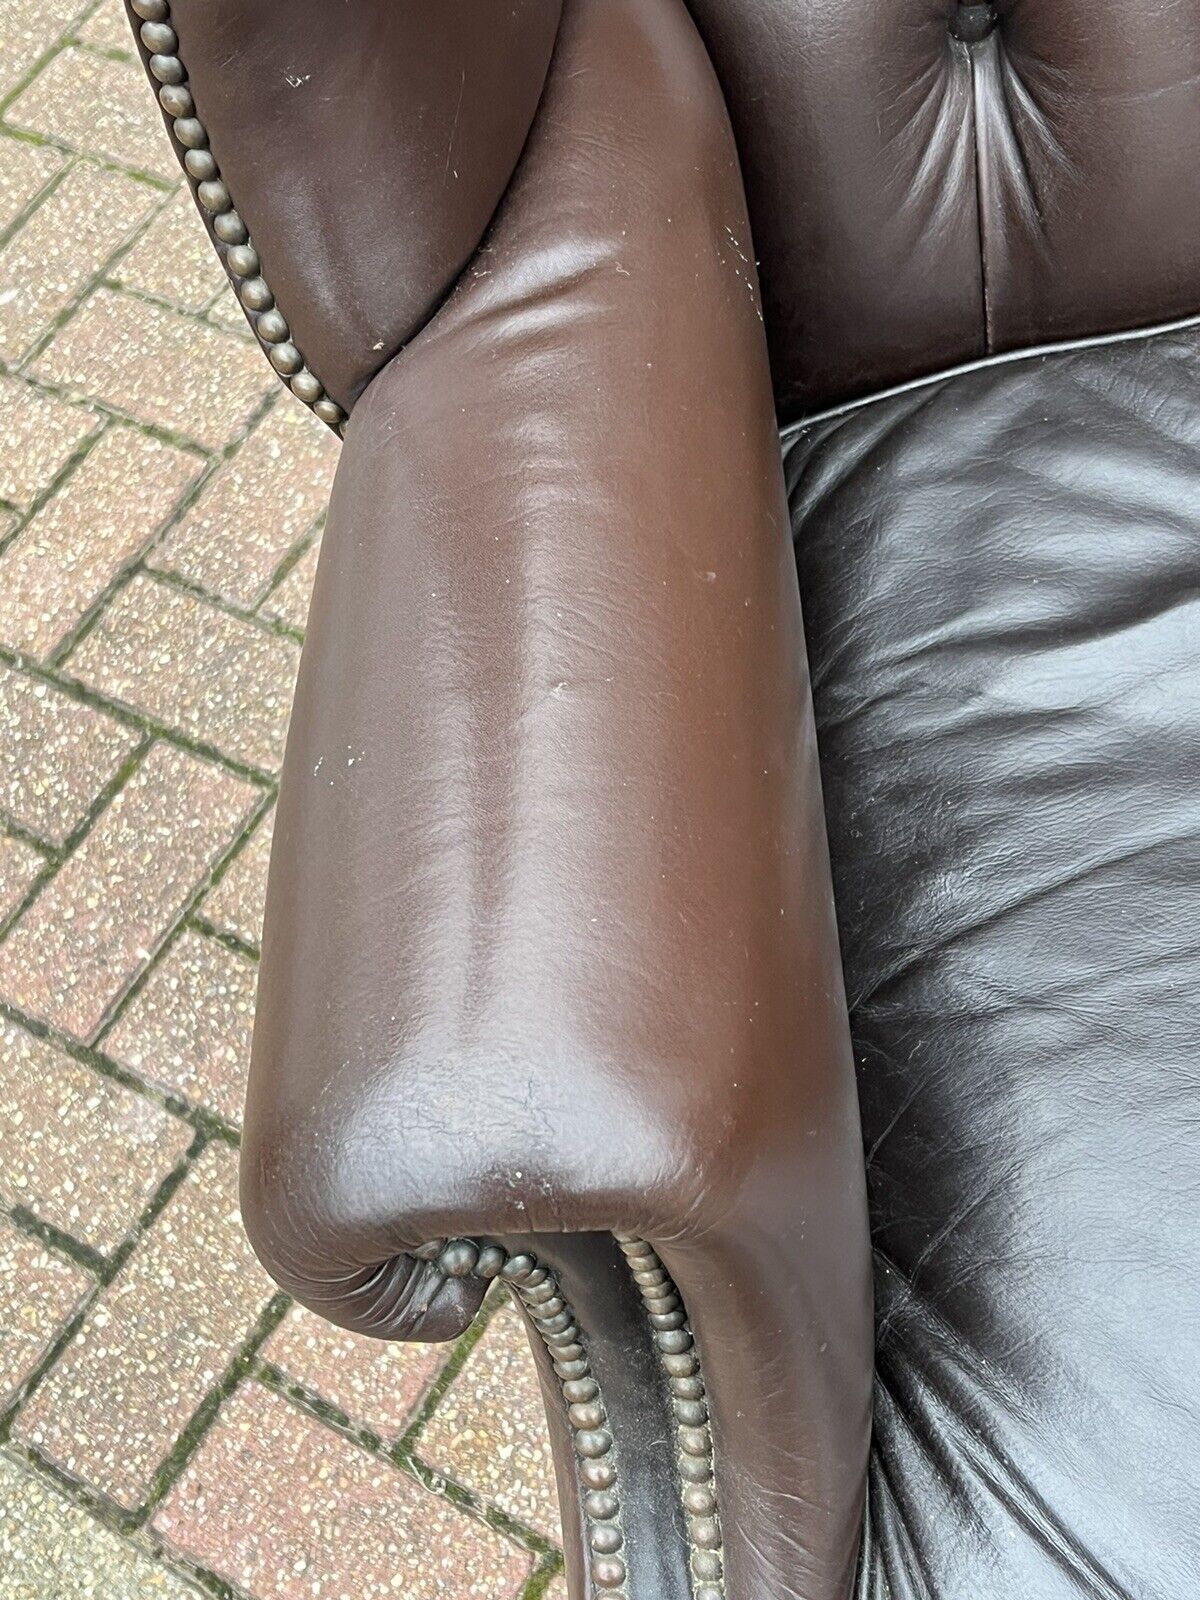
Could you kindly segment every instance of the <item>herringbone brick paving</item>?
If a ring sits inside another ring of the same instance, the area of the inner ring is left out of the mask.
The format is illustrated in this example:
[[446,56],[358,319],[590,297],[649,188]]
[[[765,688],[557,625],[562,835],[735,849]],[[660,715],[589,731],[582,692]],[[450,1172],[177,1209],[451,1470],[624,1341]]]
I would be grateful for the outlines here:
[[208,1595],[250,1599],[562,1600],[557,1511],[533,1367],[514,1313],[499,1300],[455,1347],[387,1346],[332,1330],[276,1292],[250,1254],[236,1213],[235,1154],[251,1023],[273,793],[337,443],[280,388],[246,329],[177,174],[117,0],[0,0],[0,1600]]

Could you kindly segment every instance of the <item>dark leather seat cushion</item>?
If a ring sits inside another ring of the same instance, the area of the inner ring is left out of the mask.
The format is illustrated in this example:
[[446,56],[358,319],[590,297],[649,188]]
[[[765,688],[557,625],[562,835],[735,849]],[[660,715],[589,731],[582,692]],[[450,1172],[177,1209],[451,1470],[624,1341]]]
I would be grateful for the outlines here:
[[928,384],[804,428],[788,453],[793,520],[816,695],[829,826],[858,1063],[877,1259],[877,1398],[861,1600],[1194,1600],[1200,1568],[1200,610],[1200,334],[1192,328],[994,365]]

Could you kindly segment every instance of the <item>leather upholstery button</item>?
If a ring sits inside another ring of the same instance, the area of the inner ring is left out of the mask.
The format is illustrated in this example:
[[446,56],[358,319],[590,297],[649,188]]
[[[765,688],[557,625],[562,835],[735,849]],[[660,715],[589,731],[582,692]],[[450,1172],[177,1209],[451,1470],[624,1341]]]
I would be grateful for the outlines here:
[[949,22],[950,34],[959,41],[969,44],[981,42],[995,27],[997,20],[995,5],[985,0],[984,3],[959,3],[951,15]]

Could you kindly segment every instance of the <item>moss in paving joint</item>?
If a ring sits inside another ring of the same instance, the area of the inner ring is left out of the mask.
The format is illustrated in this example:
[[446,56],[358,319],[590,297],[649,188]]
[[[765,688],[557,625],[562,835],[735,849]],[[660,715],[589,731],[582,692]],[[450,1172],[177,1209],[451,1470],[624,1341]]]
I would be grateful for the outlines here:
[[328,1401],[312,1390],[290,1378],[284,1371],[271,1362],[260,1360],[255,1363],[251,1376],[265,1387],[283,1396],[325,1426],[371,1454],[377,1456],[386,1454],[385,1442],[375,1430],[356,1424],[345,1411]]
[[240,1133],[216,1114],[147,1082],[94,1047],[81,1044],[39,1018],[31,1016],[0,997],[0,1017],[20,1027],[34,1037],[43,1040],[74,1060],[152,1102],[165,1112],[186,1124],[207,1140],[218,1140],[235,1148],[240,1145]]
[[10,1441],[5,1447],[8,1454],[47,1481],[72,1505],[88,1514],[97,1524],[142,1549],[162,1566],[184,1578],[202,1584],[208,1592],[225,1600],[254,1600],[231,1587],[215,1575],[171,1555],[156,1537],[144,1535],[136,1540],[129,1537],[135,1530],[130,1527],[129,1515],[105,1497],[65,1471],[34,1448],[19,1441]]
[[[69,157],[82,160],[102,171],[128,177],[157,191],[161,194],[170,195],[178,189],[182,180],[178,178],[165,179],[158,174],[80,149],[55,135],[18,127],[6,122],[0,122],[0,137],[8,137],[41,147],[53,149]],[[1,117],[21,88],[7,94],[0,103]],[[56,47],[44,57],[46,63],[62,51]]]
[[13,1225],[22,1232],[54,1251],[68,1257],[98,1279],[107,1271],[108,1262],[103,1254],[55,1226],[38,1217],[24,1206],[18,1204],[11,1207],[7,1214]]
[[197,911],[188,921],[186,927],[219,944],[231,953],[241,956],[256,962],[261,959],[260,949],[258,945],[245,939],[238,934],[216,926]]
[[[19,520],[0,541],[0,557],[2,557],[28,525],[63,488],[111,428],[111,420],[96,413],[96,426],[73,450],[46,487],[37,494],[26,508],[19,513]],[[19,375],[13,375],[13,381],[29,383]]]
[[102,1493],[74,1476],[35,1447],[17,1439],[4,1439],[4,1445],[8,1453],[33,1469],[52,1484],[74,1505],[84,1510],[106,1529],[125,1537],[133,1531],[128,1513]]
[[[78,158],[68,157],[63,164],[0,230],[0,249],[6,247],[9,242],[51,197],[78,163]],[[7,128],[0,128],[0,133],[13,139],[22,137]],[[23,138],[21,142],[31,142]]]
[[0,943],[46,886],[57,874],[90,830],[96,820],[126,783],[150,748],[150,741],[142,741],[119,765],[114,774],[93,799],[84,816],[56,851],[41,847],[48,858],[45,869],[40,872],[14,912],[0,926]]
[[261,1383],[361,1449],[413,1477],[422,1487],[532,1554],[553,1560],[557,1555],[556,1548],[541,1535],[431,1466],[415,1453],[413,1442],[505,1301],[504,1291],[497,1285],[467,1331],[459,1339],[428,1390],[414,1420],[396,1444],[389,1448],[375,1430],[355,1424],[346,1412],[288,1376],[274,1364],[261,1359],[254,1365],[253,1376]]
[[178,729],[157,721],[138,709],[96,690],[80,679],[68,675],[65,663],[50,671],[41,661],[19,650],[0,644],[0,661],[58,689],[80,704],[103,711],[125,725],[219,766],[257,787],[269,798],[275,794],[277,782],[274,772],[253,766],[228,755],[216,746],[189,736]]
[[120,47],[106,46],[101,46],[82,38],[74,38],[70,42],[87,54],[101,59],[117,61],[126,64],[132,63],[135,58],[131,51]]
[[271,575],[260,598],[256,603],[256,610],[261,610],[278,590],[290,573],[295,569],[316,543],[324,529],[326,514],[323,510],[315,519],[312,525],[285,554]]
[[143,569],[146,575],[207,604],[219,611],[262,632],[294,642],[303,642],[303,635],[290,624],[257,614],[255,610],[208,591],[189,577],[171,568],[157,567]]
[[38,836],[19,820],[0,810],[0,838],[6,837],[19,841],[36,851],[48,861],[54,861],[62,854],[62,850]]
[[394,1465],[416,1479],[426,1490],[471,1516],[530,1554],[544,1555],[554,1548],[545,1539],[498,1508],[488,1504],[478,1495],[414,1455],[401,1458],[392,1455],[387,1457]]
[[198,501],[217,472],[237,454],[251,435],[272,411],[281,398],[282,389],[267,389],[258,405],[253,409],[240,430],[220,448],[206,451],[206,466],[202,472],[184,491],[166,520],[142,553],[143,559],[161,544],[172,530]]
[[519,1600],[543,1600],[551,1584],[563,1572],[563,1562],[560,1554],[556,1551],[553,1557],[549,1557],[538,1565],[522,1592]]
[[215,1421],[221,1406],[249,1374],[258,1350],[283,1319],[291,1304],[290,1297],[278,1291],[271,1299],[216,1384],[204,1397],[155,1473],[147,1495],[133,1516],[133,1526],[139,1528],[145,1525],[182,1474],[195,1451]]
[[[108,254],[93,273],[86,278],[73,298],[57,312],[48,325],[23,355],[17,365],[19,370],[26,368],[40,357],[60,331],[76,314],[97,288],[101,286],[112,270],[140,241],[169,204],[174,192],[174,186],[164,195],[163,200],[132,226],[118,243]],[[97,165],[85,160],[76,165]]]
[[0,373],[21,379],[42,394],[80,408],[85,408],[104,415],[171,447],[207,460],[215,453],[211,448],[167,426],[148,422],[97,396],[86,394],[49,378],[0,362]]
[[456,1342],[448,1357],[427,1389],[420,1406],[391,1453],[398,1459],[412,1454],[422,1432],[493,1319],[510,1299],[501,1284],[495,1283],[489,1290],[481,1308],[471,1325]]
[[59,866],[58,861],[46,860],[36,875],[16,907],[6,918],[0,919],[0,943],[8,933],[24,912],[36,899],[44,887],[55,875]]
[[145,986],[193,917],[199,905],[212,888],[234,855],[240,849],[249,833],[260,822],[271,802],[272,796],[264,795],[252,812],[247,823],[217,860],[213,867],[201,877],[191,896],[175,922],[167,929],[162,939],[126,990],[115,999],[107,1009],[92,1037],[92,1045],[98,1045],[120,1019],[135,997]]
[[[85,7],[75,14],[59,36],[38,56],[27,70],[7,92],[0,96],[0,118],[4,115],[9,107],[56,56],[71,45],[72,30],[86,21],[91,12]],[[39,138],[36,142],[51,142]]]

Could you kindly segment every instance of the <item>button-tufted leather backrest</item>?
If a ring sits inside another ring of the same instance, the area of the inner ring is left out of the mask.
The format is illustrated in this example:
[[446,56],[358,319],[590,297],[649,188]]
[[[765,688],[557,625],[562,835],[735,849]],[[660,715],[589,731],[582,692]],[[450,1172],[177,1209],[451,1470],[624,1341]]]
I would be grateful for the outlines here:
[[780,408],[785,417],[993,351],[1148,324],[1200,311],[1200,0],[1000,0],[994,5],[940,0],[688,0],[729,102],[746,179]]

